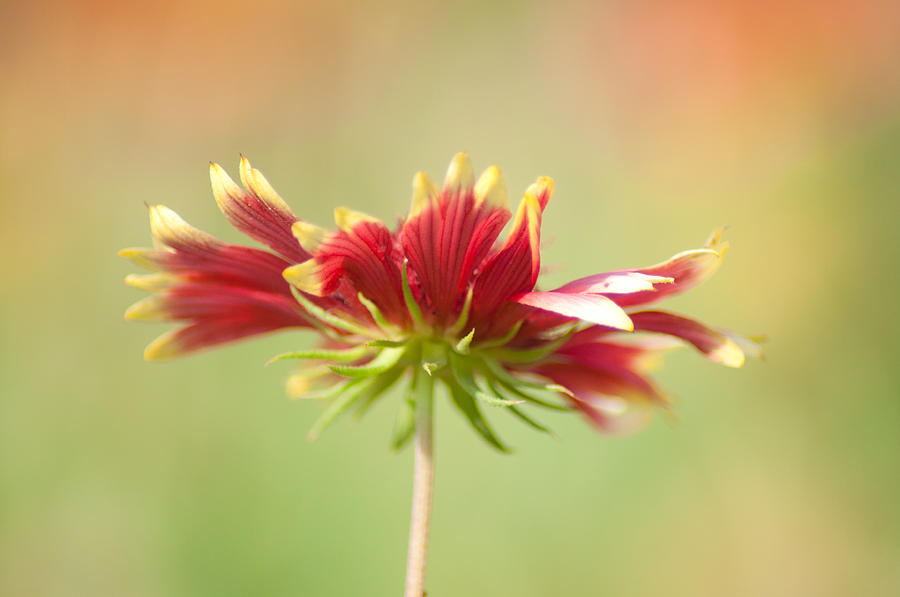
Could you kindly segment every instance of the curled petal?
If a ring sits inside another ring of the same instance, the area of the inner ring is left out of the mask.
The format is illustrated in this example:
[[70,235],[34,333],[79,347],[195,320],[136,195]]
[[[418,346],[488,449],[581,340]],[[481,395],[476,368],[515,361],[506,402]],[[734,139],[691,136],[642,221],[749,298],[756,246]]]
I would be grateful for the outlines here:
[[515,298],[515,301],[521,304],[607,327],[628,331],[633,330],[633,325],[628,315],[616,303],[602,295],[578,294],[573,294],[551,291],[538,291],[525,293]]
[[[717,230],[711,236],[704,248],[681,252],[664,262],[645,268],[614,271],[574,281],[561,288],[572,291],[619,276],[641,275],[645,281],[651,282],[652,288],[637,289],[624,293],[607,290],[603,291],[621,306],[626,307],[652,303],[692,288],[710,277],[718,268],[728,248],[728,244],[720,242],[722,230]],[[638,283],[639,278],[632,278],[631,282]]]
[[736,342],[721,332],[692,319],[683,316],[661,311],[645,311],[630,314],[633,322],[635,331],[645,331],[661,333],[679,338],[691,344],[713,361],[731,367],[741,367],[745,361],[744,353]]
[[586,277],[568,283],[556,290],[560,292],[603,294],[627,294],[645,291],[655,291],[655,284],[668,284],[674,282],[674,278],[650,275],[638,272],[609,272]]

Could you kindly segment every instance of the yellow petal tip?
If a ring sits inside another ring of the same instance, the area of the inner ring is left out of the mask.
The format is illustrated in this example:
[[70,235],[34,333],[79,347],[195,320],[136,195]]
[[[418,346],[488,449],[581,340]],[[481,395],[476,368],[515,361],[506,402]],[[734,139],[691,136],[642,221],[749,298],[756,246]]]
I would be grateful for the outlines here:
[[708,354],[709,358],[716,362],[729,367],[738,368],[742,367],[745,361],[745,357],[744,353],[738,345],[729,338],[723,344],[717,347]]
[[143,356],[146,361],[163,361],[172,359],[182,354],[183,350],[179,346],[176,339],[175,330],[160,336],[150,343],[144,350]]
[[410,217],[419,213],[433,201],[437,199],[439,192],[436,185],[425,172],[420,171],[414,177],[412,186],[413,190],[410,212]]
[[301,291],[317,296],[321,296],[323,291],[321,281],[319,275],[319,267],[313,258],[302,263],[286,268],[283,272],[284,279]]
[[310,223],[299,220],[292,225],[291,231],[293,235],[298,241],[303,249],[309,253],[315,253],[319,247],[328,237],[331,234],[325,229]]
[[553,179],[551,177],[543,176],[539,178],[527,188],[526,193],[534,196],[540,199],[544,203],[552,196],[555,186]]
[[460,191],[465,192],[472,188],[474,181],[474,175],[473,170],[469,156],[465,153],[460,152],[455,155],[451,161],[448,167],[444,182],[444,189],[451,191]]
[[346,232],[350,232],[354,226],[362,222],[379,222],[378,219],[367,214],[344,207],[337,207],[334,211],[334,219],[337,227]]
[[509,205],[509,200],[507,188],[500,168],[495,165],[488,168],[478,179],[474,187],[474,195],[477,203],[485,202],[491,207],[508,209]]

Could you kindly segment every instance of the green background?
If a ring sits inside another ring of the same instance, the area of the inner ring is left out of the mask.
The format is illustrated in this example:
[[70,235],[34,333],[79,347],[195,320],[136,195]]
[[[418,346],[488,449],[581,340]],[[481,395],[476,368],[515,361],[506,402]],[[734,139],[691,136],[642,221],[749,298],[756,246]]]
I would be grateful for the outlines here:
[[677,399],[675,413],[626,438],[599,435],[576,416],[544,416],[559,438],[538,435],[500,412],[488,413],[516,453],[503,456],[484,446],[443,399],[437,405],[437,474],[428,595],[807,596],[900,594],[900,370],[898,360],[900,124],[896,6],[888,3],[623,3],[393,4],[364,8],[347,3],[295,4],[267,0],[252,4],[64,2],[12,7],[0,27],[0,147],[2,286],[0,309],[0,594],[36,596],[399,595],[404,572],[412,457],[387,448],[398,396],[383,399],[363,421],[343,420],[312,445],[303,438],[322,405],[287,400],[282,385],[290,365],[261,366],[274,353],[311,346],[312,334],[286,333],[162,365],[142,362],[142,347],[167,326],[124,323],[121,313],[143,294],[120,281],[135,268],[114,254],[121,247],[150,245],[144,202],[168,204],[193,224],[231,242],[243,241],[218,212],[208,186],[206,162],[216,160],[236,176],[239,151],[251,158],[304,220],[328,226],[333,206],[346,205],[393,221],[408,208],[411,175],[423,168],[439,179],[454,152],[469,151],[477,170],[498,163],[515,198],[537,175],[552,175],[557,188],[544,220],[545,286],[608,269],[648,265],[702,244],[710,230],[726,224],[732,248],[715,278],[667,306],[743,333],[767,335],[766,360],[730,371],[685,350],[670,355],[658,377]]

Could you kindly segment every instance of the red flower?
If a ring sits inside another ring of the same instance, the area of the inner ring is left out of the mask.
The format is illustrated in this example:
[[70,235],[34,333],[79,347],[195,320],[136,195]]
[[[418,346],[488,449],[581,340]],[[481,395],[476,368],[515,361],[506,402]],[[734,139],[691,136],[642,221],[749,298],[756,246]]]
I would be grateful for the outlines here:
[[[151,342],[144,355],[149,360],[164,359],[262,333],[290,327],[315,327],[325,336],[326,348],[278,356],[330,361],[330,366],[307,369],[290,381],[293,389],[327,388],[318,396],[339,396],[320,427],[354,404],[367,404],[411,370],[413,379],[423,369],[448,387],[451,398],[485,440],[502,447],[478,409],[479,400],[504,407],[533,426],[544,429],[517,406],[522,402],[561,409],[576,408],[604,429],[612,429],[647,413],[639,406],[666,404],[665,395],[646,374],[651,361],[674,343],[692,345],[713,361],[738,368],[744,361],[744,350],[756,351],[754,344],[681,315],[641,308],[699,284],[716,270],[727,248],[716,232],[703,248],[681,253],[655,266],[609,272],[581,278],[552,291],[534,290],[540,268],[541,217],[554,189],[550,178],[540,178],[526,190],[513,218],[500,169],[492,166],[475,181],[468,157],[459,153],[452,161],[441,189],[420,172],[414,179],[411,212],[394,232],[376,218],[343,208],[335,210],[336,230],[330,231],[299,220],[262,175],[241,158],[241,189],[218,165],[211,165],[212,188],[219,207],[233,225],[271,251],[228,244],[190,226],[165,206],[150,207],[151,226],[157,249],[124,249],[121,254],[158,273],[127,277],[127,283],[156,293],[129,308],[126,318],[177,321],[185,325]],[[409,436],[403,423],[411,406],[403,406],[396,439],[398,445]],[[497,240],[511,218],[511,230],[504,241]]]

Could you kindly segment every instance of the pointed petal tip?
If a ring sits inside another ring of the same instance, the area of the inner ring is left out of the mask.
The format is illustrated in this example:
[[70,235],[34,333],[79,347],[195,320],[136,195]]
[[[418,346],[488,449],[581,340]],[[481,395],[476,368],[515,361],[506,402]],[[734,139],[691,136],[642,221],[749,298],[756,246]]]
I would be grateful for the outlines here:
[[466,153],[460,152],[453,157],[448,167],[444,182],[444,189],[448,191],[460,191],[465,192],[472,188],[474,183],[474,175],[472,165],[469,157]]
[[222,167],[215,163],[210,162],[210,180],[213,193],[217,203],[224,212],[229,202],[243,194],[240,187],[236,184]]
[[494,165],[484,171],[479,177],[474,186],[474,195],[477,203],[485,202],[489,207],[498,208],[509,209],[509,197],[505,181],[502,172],[498,166]]

